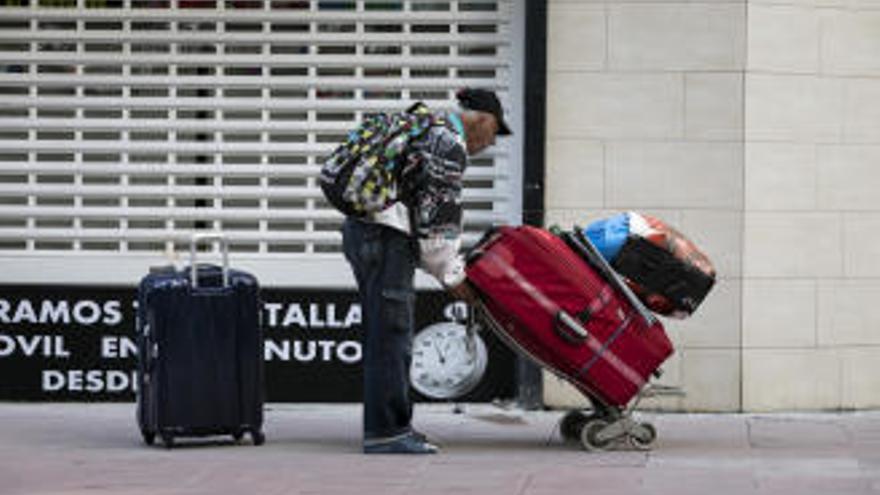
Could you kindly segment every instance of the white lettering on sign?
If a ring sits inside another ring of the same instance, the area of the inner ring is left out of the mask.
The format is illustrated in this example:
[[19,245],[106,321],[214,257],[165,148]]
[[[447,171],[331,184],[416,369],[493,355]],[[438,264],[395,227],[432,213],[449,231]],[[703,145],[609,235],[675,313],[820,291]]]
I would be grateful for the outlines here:
[[284,319],[281,326],[287,327],[295,324],[296,325],[304,328],[309,326],[305,319],[305,317],[299,304],[294,304],[289,306]]
[[39,320],[43,322],[59,323],[70,324],[70,314],[68,302],[63,300],[52,303],[54,301],[44,301],[41,308]]
[[129,372],[118,370],[42,370],[42,391],[47,392],[88,392],[92,393],[105,392],[119,392],[136,389],[136,375],[134,371]]
[[325,322],[321,320],[321,313],[320,309],[317,305],[313,304],[309,306],[309,320],[310,326],[317,328],[322,328],[325,326]]
[[326,321],[328,328],[342,328],[343,326],[342,322],[337,319],[336,314],[336,305],[331,303],[327,305],[326,311],[327,315]]
[[360,343],[355,341],[342,341],[337,345],[336,352],[337,355],[340,360],[348,364],[352,364],[361,361],[362,355],[362,347]]
[[15,335],[15,336],[0,334],[0,358],[9,356],[18,353],[26,357],[40,356],[43,357],[70,358],[70,354],[65,345],[64,337],[56,335]]
[[331,360],[333,355],[332,352],[335,346],[336,346],[336,342],[332,341],[316,341],[321,350],[322,361],[327,362]]
[[125,359],[130,357],[137,356],[137,347],[134,341],[128,337],[104,336],[101,340],[101,357],[105,359],[115,359],[120,358]]
[[282,305],[278,303],[264,303],[264,310],[268,312],[268,317],[266,323],[269,327],[273,327],[277,326],[278,312],[282,309]]
[[355,325],[359,325],[362,321],[362,309],[360,304],[353,304],[349,309],[345,320],[343,324],[345,328],[349,328]]
[[101,317],[101,311],[99,306],[94,301],[83,301],[75,306],[73,314],[74,314],[76,320],[81,323],[87,325],[91,325],[97,322]]
[[18,306],[15,313],[13,317],[13,322],[23,322],[37,323],[38,319],[31,303],[27,300],[23,300]]
[[[335,303],[320,304],[312,303],[305,305],[294,303],[286,305],[279,303],[264,303],[264,309],[268,317],[267,322],[267,327],[289,327],[294,326],[302,328],[332,328],[347,329],[361,323],[361,306],[357,303],[350,304],[345,311],[340,311]],[[341,318],[343,312],[345,316]]]
[[316,341],[294,340],[282,340],[266,339],[264,345],[264,361],[281,361],[312,362],[317,360],[325,362],[338,361],[348,364],[358,363],[361,359],[362,351],[361,342],[350,340],[342,341],[322,340]]
[[99,323],[109,326],[119,325],[123,319],[120,301],[114,300],[105,301],[101,304],[92,300],[84,300],[73,303],[66,300],[43,300],[35,303],[27,299],[16,301],[0,299],[0,323],[9,324],[29,323],[34,324],[69,324],[74,323],[87,326]]
[[117,300],[110,300],[105,302],[103,306],[104,316],[102,321],[104,325],[113,326],[119,325],[123,321],[123,316],[121,308],[121,302]]

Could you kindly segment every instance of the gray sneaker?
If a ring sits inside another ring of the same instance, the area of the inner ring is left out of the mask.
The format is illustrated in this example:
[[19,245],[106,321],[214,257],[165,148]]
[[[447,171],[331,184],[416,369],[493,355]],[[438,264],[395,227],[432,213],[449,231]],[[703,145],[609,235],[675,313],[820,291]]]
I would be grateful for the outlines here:
[[415,432],[412,432],[404,436],[387,442],[375,443],[364,445],[363,450],[364,454],[434,454],[439,452],[439,448],[435,445],[425,440],[424,436]]
[[434,444],[434,445],[439,447],[439,443],[435,439],[420,431],[413,429],[412,434],[419,440],[423,442]]

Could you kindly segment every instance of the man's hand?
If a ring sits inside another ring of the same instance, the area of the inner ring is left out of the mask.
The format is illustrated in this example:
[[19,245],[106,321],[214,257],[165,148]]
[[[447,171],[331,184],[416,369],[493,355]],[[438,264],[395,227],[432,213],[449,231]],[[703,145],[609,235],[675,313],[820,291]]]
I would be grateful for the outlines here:
[[478,298],[478,294],[466,279],[456,286],[448,287],[447,290],[453,298],[464,301],[469,304],[473,304],[477,302]]

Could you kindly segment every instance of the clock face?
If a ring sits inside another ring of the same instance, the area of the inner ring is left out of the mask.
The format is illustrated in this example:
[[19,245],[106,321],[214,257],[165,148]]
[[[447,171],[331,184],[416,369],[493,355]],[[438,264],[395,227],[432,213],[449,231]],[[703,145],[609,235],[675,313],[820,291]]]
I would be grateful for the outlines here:
[[410,379],[414,388],[425,396],[437,399],[449,399],[463,396],[477,385],[485,372],[487,361],[487,353],[485,345],[481,338],[475,333],[469,337],[466,327],[458,323],[445,322],[429,326],[416,335],[413,345],[413,356],[410,372]]

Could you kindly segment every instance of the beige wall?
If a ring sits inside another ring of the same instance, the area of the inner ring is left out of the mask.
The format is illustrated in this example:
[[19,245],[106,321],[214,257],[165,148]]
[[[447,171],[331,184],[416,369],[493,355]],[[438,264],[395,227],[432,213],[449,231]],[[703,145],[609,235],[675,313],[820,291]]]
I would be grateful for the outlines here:
[[746,179],[743,314],[743,407],[748,410],[867,408],[880,406],[880,167],[880,4],[874,1],[817,0],[812,2],[776,2],[752,0],[749,6],[749,45],[746,84]]
[[[611,212],[633,209],[654,214],[681,228],[710,254],[721,274],[718,285],[695,318],[666,324],[678,352],[668,364],[661,383],[685,387],[686,398],[651,399],[646,406],[663,409],[717,411],[880,406],[880,207],[880,59],[880,11],[872,0],[822,0],[777,2],[706,0],[701,2],[549,0],[548,51],[547,224],[580,225]],[[545,401],[554,407],[583,403],[569,387],[549,376],[545,380]]]

